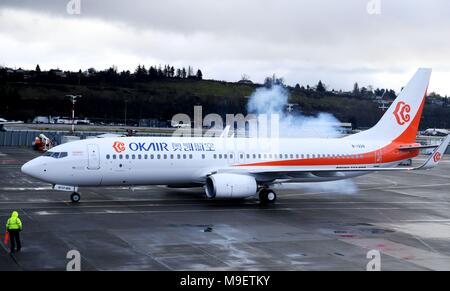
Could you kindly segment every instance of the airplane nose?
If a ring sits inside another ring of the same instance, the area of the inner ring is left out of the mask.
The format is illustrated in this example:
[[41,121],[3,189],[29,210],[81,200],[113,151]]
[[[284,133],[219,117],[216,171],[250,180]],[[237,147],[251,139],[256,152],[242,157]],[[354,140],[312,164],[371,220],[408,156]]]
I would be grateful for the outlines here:
[[36,159],[34,159],[24,164],[21,168],[21,172],[27,175],[32,177],[39,178],[40,168],[41,168],[36,161]]

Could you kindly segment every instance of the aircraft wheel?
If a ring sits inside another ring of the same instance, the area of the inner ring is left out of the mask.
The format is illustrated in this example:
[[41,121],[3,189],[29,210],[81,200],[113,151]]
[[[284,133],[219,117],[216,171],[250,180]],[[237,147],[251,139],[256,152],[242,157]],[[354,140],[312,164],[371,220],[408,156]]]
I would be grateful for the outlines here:
[[261,203],[264,204],[271,204],[275,202],[277,197],[276,193],[273,190],[269,189],[262,189],[259,193],[259,198]]
[[71,194],[70,198],[73,203],[78,203],[80,201],[81,197],[79,193],[74,192],[74,193]]

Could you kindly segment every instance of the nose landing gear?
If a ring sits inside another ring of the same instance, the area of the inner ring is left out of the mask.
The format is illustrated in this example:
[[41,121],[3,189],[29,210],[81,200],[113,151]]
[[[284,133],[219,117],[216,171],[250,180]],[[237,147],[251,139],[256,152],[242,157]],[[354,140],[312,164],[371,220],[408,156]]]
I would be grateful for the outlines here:
[[259,191],[259,199],[261,204],[273,204],[276,200],[277,196],[275,192],[273,190],[266,188],[264,188]]
[[73,192],[70,196],[71,202],[74,203],[78,203],[80,201],[81,197],[79,193],[75,192]]

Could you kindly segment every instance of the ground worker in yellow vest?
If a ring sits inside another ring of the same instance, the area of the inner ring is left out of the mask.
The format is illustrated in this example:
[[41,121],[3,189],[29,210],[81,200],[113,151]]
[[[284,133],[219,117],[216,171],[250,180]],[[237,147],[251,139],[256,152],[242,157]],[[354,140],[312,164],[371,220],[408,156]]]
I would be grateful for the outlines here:
[[22,223],[20,219],[17,211],[13,211],[10,218],[8,220],[6,226],[6,230],[8,231],[10,239],[10,248],[12,254],[16,251],[21,251],[20,232],[22,229]]

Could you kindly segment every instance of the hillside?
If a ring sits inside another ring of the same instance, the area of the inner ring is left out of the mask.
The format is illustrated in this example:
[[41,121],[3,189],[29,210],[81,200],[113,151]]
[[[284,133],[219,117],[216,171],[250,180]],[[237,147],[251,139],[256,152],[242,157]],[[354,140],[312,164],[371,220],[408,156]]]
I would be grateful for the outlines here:
[[[247,98],[261,85],[223,82],[219,81],[181,78],[167,78],[155,80],[116,82],[96,80],[76,82],[67,80],[67,82],[57,81],[50,82],[4,79],[0,80],[0,116],[4,118],[29,121],[38,115],[69,116],[72,104],[65,95],[70,94],[80,94],[84,96],[76,103],[76,113],[79,118],[86,117],[93,121],[114,122],[123,122],[126,108],[127,122],[136,122],[140,119],[149,119],[170,120],[173,115],[179,113],[193,114],[193,105],[203,105],[203,114],[216,113],[223,115],[229,113],[246,113]],[[298,104],[302,114],[311,115],[321,112],[328,112],[336,116],[340,121],[353,123],[355,127],[369,127],[376,123],[383,113],[370,98],[334,92],[320,92],[311,88],[288,88],[290,95],[289,102]],[[424,111],[424,115],[421,127],[450,128],[450,107],[443,105],[427,104]]]

